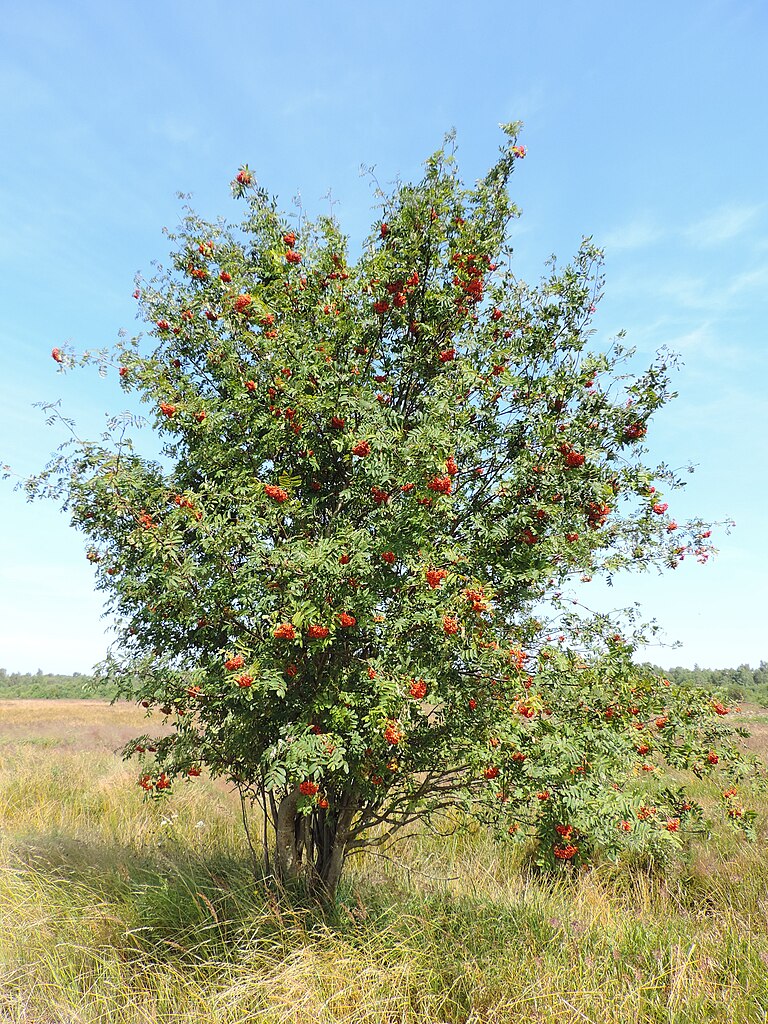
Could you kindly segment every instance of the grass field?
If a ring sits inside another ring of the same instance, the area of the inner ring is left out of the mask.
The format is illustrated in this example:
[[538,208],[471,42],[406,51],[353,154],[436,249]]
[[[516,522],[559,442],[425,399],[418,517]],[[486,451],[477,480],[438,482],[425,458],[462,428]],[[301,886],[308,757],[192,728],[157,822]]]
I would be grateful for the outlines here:
[[[28,1024],[201,1024],[250,1022],[308,1024],[500,1024],[504,1022],[670,1022],[679,1023],[768,1021],[768,865],[765,812],[761,815],[758,843],[748,844],[735,835],[695,847],[685,862],[659,876],[604,867],[571,879],[542,880],[528,873],[515,852],[475,833],[441,840],[426,836],[391,849],[388,859],[368,855],[351,862],[334,919],[324,919],[309,907],[292,906],[252,878],[239,820],[239,803],[224,787],[200,779],[179,788],[170,802],[142,803],[134,772],[113,753],[130,736],[145,730],[142,715],[133,708],[86,701],[0,702],[0,1021]],[[768,715],[746,714],[756,750],[768,752]]]

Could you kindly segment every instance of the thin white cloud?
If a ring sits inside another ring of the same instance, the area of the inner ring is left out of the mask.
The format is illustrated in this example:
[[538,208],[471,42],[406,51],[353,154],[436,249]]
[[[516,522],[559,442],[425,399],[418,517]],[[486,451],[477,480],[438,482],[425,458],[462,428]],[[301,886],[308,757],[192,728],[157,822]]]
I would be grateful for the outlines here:
[[764,265],[738,275],[728,284],[727,291],[729,295],[734,295],[755,290],[765,291],[768,286],[768,265]]
[[326,90],[317,88],[296,92],[284,98],[279,108],[281,117],[290,118],[327,108],[329,109],[333,102],[333,96]]
[[525,124],[526,120],[546,110],[548,100],[547,91],[541,82],[537,82],[524,89],[510,95],[501,109],[509,112],[510,120],[521,120]]
[[665,276],[663,280],[654,283],[659,293],[673,300],[679,305],[689,309],[708,310],[721,309],[727,302],[724,288],[713,289],[705,276],[701,275],[674,274]]
[[[718,208],[686,227],[662,225],[650,215],[638,216],[603,235],[599,241],[609,253],[636,250],[655,245],[663,239],[681,239],[691,245],[702,248],[717,246],[744,235],[757,224],[765,208],[765,204],[747,204],[729,203]],[[766,244],[756,238],[755,245],[760,247]]]
[[666,231],[659,225],[650,219],[637,218],[595,240],[609,253],[620,251],[634,250],[654,245],[664,237]]
[[684,358],[694,352],[706,351],[710,350],[714,342],[714,338],[710,322],[705,322],[687,332],[670,337],[661,337],[664,345],[674,352],[680,353]]
[[[768,412],[768,400],[751,392],[748,387],[721,385],[707,398],[702,397],[701,387],[679,400],[675,412],[675,426],[680,432],[701,434],[711,429],[712,424],[719,424],[719,437],[732,438],[753,432],[759,424],[763,423]],[[746,361],[739,364],[729,353],[727,357],[729,368],[733,371],[745,371]],[[707,382],[699,374],[699,384]],[[711,374],[708,381],[711,385]]]
[[648,280],[646,284],[648,289],[668,298],[684,308],[706,312],[712,315],[718,313],[729,313],[743,306],[747,296],[758,296],[751,300],[759,302],[768,288],[768,263],[723,280],[713,279],[712,275],[694,275],[686,274],[668,275],[662,280]]
[[709,215],[689,226],[684,232],[686,239],[694,245],[703,247],[719,245],[742,235],[755,224],[763,209],[763,205],[729,204],[712,211]]
[[150,124],[150,128],[153,132],[166,140],[170,145],[186,145],[197,141],[199,134],[197,127],[190,122],[169,115],[161,120],[156,120]]

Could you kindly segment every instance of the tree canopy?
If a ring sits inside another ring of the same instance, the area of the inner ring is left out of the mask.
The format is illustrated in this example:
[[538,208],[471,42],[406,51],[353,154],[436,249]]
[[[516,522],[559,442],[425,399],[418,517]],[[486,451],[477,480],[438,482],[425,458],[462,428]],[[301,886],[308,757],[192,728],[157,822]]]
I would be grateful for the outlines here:
[[[357,260],[333,217],[285,216],[245,165],[231,185],[246,207],[241,224],[206,223],[189,210],[172,240],[172,260],[135,291],[148,334],[121,341],[113,352],[85,355],[118,373],[124,389],[139,396],[162,446],[155,460],[137,453],[126,417],[101,442],[72,441],[28,487],[31,494],[60,493],[82,533],[119,635],[101,674],[176,726],[169,737],[141,737],[127,749],[145,759],[140,783],[152,795],[166,792],[174,778],[209,770],[260,803],[273,829],[274,869],[333,895],[346,856],[417,821],[460,808],[494,824],[511,840],[536,838],[539,861],[555,866],[589,858],[593,852],[673,846],[699,811],[679,790],[647,795],[666,766],[743,772],[722,719],[728,707],[701,690],[678,690],[654,672],[633,665],[634,626],[590,613],[567,590],[573,581],[709,557],[711,530],[704,522],[676,523],[668,507],[676,476],[642,461],[651,418],[672,396],[668,352],[636,375],[622,337],[589,348],[603,281],[601,252],[587,239],[569,265],[552,264],[536,286],[519,281],[512,268],[510,175],[525,153],[512,124],[496,164],[471,188],[458,177],[452,138],[426,162],[423,180],[376,193],[381,212]],[[78,362],[67,349],[52,353],[63,370]]]

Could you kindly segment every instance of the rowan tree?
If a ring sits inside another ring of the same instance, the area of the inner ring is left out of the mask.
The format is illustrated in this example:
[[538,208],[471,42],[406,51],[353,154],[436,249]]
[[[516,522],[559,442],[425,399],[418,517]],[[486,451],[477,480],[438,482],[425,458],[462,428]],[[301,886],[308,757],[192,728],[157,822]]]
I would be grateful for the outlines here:
[[664,353],[643,373],[631,375],[622,338],[588,348],[602,283],[602,253],[586,239],[570,265],[550,265],[542,282],[529,287],[512,270],[510,174],[526,152],[517,141],[518,125],[508,125],[500,158],[476,185],[467,188],[458,175],[451,140],[426,162],[423,180],[377,193],[381,213],[357,260],[334,218],[287,217],[244,165],[231,185],[246,207],[242,224],[207,223],[189,211],[171,239],[172,262],[135,291],[148,333],[121,342],[107,355],[52,353],[63,369],[99,358],[144,405],[161,445],[156,460],[139,455],[122,420],[107,441],[72,441],[28,487],[30,495],[59,492],[81,531],[119,633],[102,671],[128,697],[173,723],[171,735],[139,737],[125,749],[142,760],[140,784],[152,796],[166,793],[175,779],[204,771],[227,780],[264,810],[267,867],[332,899],[347,855],[440,814],[474,814],[510,839],[534,843],[539,861],[554,867],[628,849],[659,852],[679,842],[701,811],[682,790],[659,787],[668,767],[730,772],[725,806],[733,821],[749,823],[731,780],[746,770],[720,720],[727,708],[702,690],[681,690],[634,664],[635,626],[589,612],[565,591],[575,581],[709,557],[710,529],[704,522],[676,523],[667,505],[675,474],[643,464],[651,418],[669,399],[672,358]]

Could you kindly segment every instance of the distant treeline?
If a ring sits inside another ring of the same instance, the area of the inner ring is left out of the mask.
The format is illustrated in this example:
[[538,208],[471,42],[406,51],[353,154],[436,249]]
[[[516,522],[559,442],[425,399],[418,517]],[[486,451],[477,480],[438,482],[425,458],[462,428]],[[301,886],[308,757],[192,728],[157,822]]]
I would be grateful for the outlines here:
[[736,668],[726,669],[707,669],[696,666],[691,669],[680,667],[668,669],[655,668],[672,682],[682,686],[693,686],[726,691],[730,699],[768,706],[768,661],[761,661],[760,666],[755,670],[745,663]]
[[[708,669],[696,667],[689,669],[681,667],[666,669],[654,667],[655,670],[679,685],[724,690],[732,700],[744,701],[768,707],[768,661],[762,661],[756,670],[745,664],[733,669]],[[9,673],[0,667],[0,699],[16,698],[61,699],[94,698],[112,698],[113,694],[108,688],[96,684],[91,676],[78,673],[67,675],[46,674],[39,670],[34,674]]]
[[77,673],[71,675],[51,674],[44,673],[40,670],[35,673],[9,673],[0,667],[0,699],[20,698],[27,699],[61,699],[112,698],[113,693],[103,686],[97,686],[91,676]]

